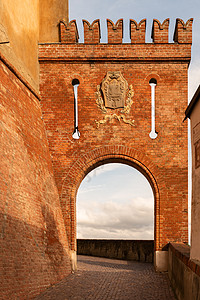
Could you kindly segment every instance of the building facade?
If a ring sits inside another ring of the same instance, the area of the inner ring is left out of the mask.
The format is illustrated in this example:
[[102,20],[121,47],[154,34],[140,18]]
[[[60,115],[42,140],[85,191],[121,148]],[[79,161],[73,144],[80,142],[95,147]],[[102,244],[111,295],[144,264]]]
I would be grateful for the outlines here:
[[191,137],[192,159],[192,209],[191,214],[192,212],[191,223],[191,249],[190,258],[195,261],[200,261],[200,250],[199,252],[200,246],[200,207],[200,168],[200,113],[199,115],[200,109],[200,87],[199,87],[193,97],[186,111],[186,118],[190,118],[191,122]]
[[136,168],[146,176],[154,190],[155,230],[155,266],[157,270],[166,270],[167,255],[166,246],[171,241],[187,242],[187,125],[182,122],[187,101],[187,72],[191,54],[192,32],[192,18],[186,23],[177,18],[173,44],[168,42],[168,19],[161,24],[158,20],[153,20],[152,33],[152,43],[145,43],[146,19],[137,24],[134,20],[130,20],[131,44],[123,44],[123,19],[118,20],[115,25],[111,20],[107,20],[108,34],[108,44],[100,44],[100,21],[96,20],[91,24],[84,19],[84,43],[79,45],[76,21],[68,22],[68,8],[67,1],[25,1],[21,3],[2,0],[0,8],[1,21],[0,34],[0,48],[1,146],[1,203],[1,227],[0,231],[1,253],[1,295],[2,299],[33,297],[71,272],[76,266],[76,194],[81,181],[91,170],[100,165],[112,162],[120,162]]

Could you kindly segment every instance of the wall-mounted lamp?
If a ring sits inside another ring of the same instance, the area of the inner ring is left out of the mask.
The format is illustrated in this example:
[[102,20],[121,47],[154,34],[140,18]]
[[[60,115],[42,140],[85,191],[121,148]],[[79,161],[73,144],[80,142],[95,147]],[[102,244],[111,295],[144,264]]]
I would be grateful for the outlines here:
[[157,132],[155,130],[155,88],[157,84],[157,83],[156,79],[152,78],[151,80],[150,78],[149,84],[151,87],[151,131],[149,135],[151,139],[155,139],[157,136]]
[[80,83],[78,79],[74,79],[73,78],[72,83],[74,90],[74,131],[72,135],[73,138],[75,139],[79,139],[80,137],[80,133],[78,129],[78,87]]

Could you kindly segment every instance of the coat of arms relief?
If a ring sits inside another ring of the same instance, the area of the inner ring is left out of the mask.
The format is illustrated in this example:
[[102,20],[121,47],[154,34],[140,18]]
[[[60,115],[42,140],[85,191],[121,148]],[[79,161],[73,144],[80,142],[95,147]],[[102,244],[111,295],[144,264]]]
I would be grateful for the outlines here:
[[120,123],[122,119],[122,121],[127,124],[134,126],[134,120],[130,120],[126,118],[126,115],[130,113],[130,110],[133,103],[132,99],[134,94],[132,85],[128,86],[127,82],[122,75],[120,71],[113,72],[107,72],[106,76],[102,82],[102,84],[97,86],[97,99],[96,101],[97,105],[105,115],[103,119],[99,121],[95,120],[98,129],[101,124],[106,124],[109,120],[110,122],[114,119],[117,119]]

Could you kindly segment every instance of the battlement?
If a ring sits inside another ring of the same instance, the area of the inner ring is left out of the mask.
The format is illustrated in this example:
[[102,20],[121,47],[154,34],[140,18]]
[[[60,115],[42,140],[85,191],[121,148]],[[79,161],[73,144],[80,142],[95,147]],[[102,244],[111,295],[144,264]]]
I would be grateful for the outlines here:
[[89,44],[91,43],[96,44],[100,43],[101,34],[100,27],[100,20],[98,19],[92,22],[94,23],[90,24],[87,20],[83,20],[84,32],[84,40],[85,44]]
[[176,18],[176,23],[174,35],[174,39],[173,37],[174,42],[181,43],[187,43],[191,44],[192,42],[192,30],[193,18],[189,19],[185,24],[183,20],[178,18],[177,20]]
[[[173,39],[174,43],[187,44],[192,44],[192,28],[193,18],[189,19],[186,23],[181,19],[177,18],[175,28]],[[67,23],[60,21],[60,42],[70,44],[77,44],[79,39],[79,35],[76,20],[73,20]],[[156,19],[153,20],[151,36],[153,43],[158,44],[168,43],[169,39],[169,23],[170,21],[168,17],[163,23]],[[84,36],[84,44],[100,44],[101,33],[100,24],[100,20],[98,19],[91,24],[86,20],[83,20]],[[129,31],[131,42],[131,44],[144,44],[146,36],[146,19],[142,19],[138,24],[134,19],[130,19]],[[107,26],[108,44],[122,44],[123,40],[123,19],[119,19],[115,24],[109,19],[107,19]]]
[[162,24],[156,19],[153,20],[152,32],[151,37],[154,43],[168,43],[169,37],[168,31],[169,25],[169,18],[165,20],[164,20]]
[[139,25],[135,20],[131,19],[130,20],[130,35],[131,43],[145,43],[146,26],[146,19],[141,20],[139,23]]
[[107,23],[108,39],[108,44],[115,44],[122,43],[123,35],[123,19],[119,19],[115,24],[109,19],[107,19]]
[[62,43],[66,43],[73,44],[78,43],[79,37],[78,30],[76,22],[76,20],[73,20],[67,23],[63,22],[65,21],[60,21],[60,39]]

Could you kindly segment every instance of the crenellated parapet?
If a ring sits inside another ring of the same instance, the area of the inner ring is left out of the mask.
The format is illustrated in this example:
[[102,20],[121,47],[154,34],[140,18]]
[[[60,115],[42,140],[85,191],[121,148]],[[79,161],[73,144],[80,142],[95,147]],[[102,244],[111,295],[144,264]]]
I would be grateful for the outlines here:
[[169,37],[168,31],[169,27],[169,18],[165,20],[164,20],[162,24],[156,19],[153,20],[153,23],[151,37],[154,43],[168,43]]
[[67,23],[63,22],[65,21],[60,21],[60,39],[61,43],[66,43],[73,44],[78,43],[79,37],[78,30],[76,22],[76,20],[73,20]]
[[146,19],[141,20],[138,24],[134,19],[130,19],[130,35],[131,43],[145,43],[146,26]]
[[87,44],[93,43],[91,44],[96,44],[100,43],[101,34],[100,29],[100,20],[98,19],[92,22],[94,23],[90,24],[87,20],[83,20],[84,34],[84,43]]
[[187,43],[192,44],[192,30],[193,18],[190,18],[186,23],[181,19],[177,18],[179,19],[176,19],[176,23],[174,35],[174,39],[173,37],[174,42],[181,43]]
[[119,19],[115,24],[109,19],[107,19],[107,23],[108,37],[108,44],[115,44],[122,43],[123,35],[123,19]]
[[[181,19],[177,18],[176,21],[175,30],[173,39],[175,43],[188,44],[192,44],[192,28],[193,18],[189,19],[186,23]],[[161,23],[157,18],[153,20],[151,36],[153,44],[163,44],[169,42],[169,24],[170,20],[168,18]],[[70,44],[77,44],[79,39],[79,35],[77,25],[75,19],[70,22],[66,23],[64,21],[60,21],[60,42]],[[101,34],[100,24],[100,20],[98,19],[90,24],[87,20],[83,20],[84,36],[84,44],[100,44]],[[130,34],[131,44],[145,44],[146,32],[146,19],[142,19],[138,24],[134,19],[130,19],[129,34]],[[123,38],[123,19],[120,19],[115,23],[109,19],[107,19],[107,26],[108,44],[122,44]]]

